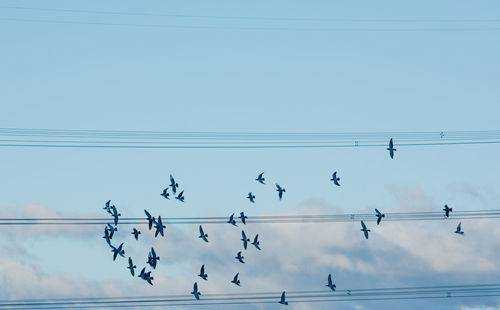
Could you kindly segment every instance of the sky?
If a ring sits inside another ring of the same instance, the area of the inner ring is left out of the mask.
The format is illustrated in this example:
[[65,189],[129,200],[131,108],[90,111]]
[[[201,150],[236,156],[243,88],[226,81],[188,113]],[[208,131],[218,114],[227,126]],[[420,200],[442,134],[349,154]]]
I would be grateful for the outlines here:
[[[0,0],[0,127],[9,128],[249,132],[340,132],[498,130],[500,55],[500,3],[493,1],[421,1],[414,3],[395,1],[139,1],[54,1]],[[392,161],[383,148],[311,149],[162,150],[1,148],[0,214],[4,217],[43,216],[106,216],[102,206],[110,198],[125,217],[141,217],[145,208],[163,217],[224,216],[243,211],[251,215],[372,212],[375,207],[387,212],[439,211],[445,203],[457,210],[497,209],[500,196],[497,165],[499,145],[400,147]],[[328,273],[334,274],[338,288],[497,283],[499,278],[500,231],[496,221],[464,221],[464,238],[453,234],[456,222],[388,223],[375,229],[369,241],[363,240],[357,223],[336,224],[256,225],[245,229],[261,236],[262,252],[249,252],[250,263],[240,270],[247,291],[313,290],[323,286]],[[168,226],[166,240],[153,240],[142,227],[145,242],[133,242],[127,228],[118,232],[129,254],[140,258],[153,244],[162,259],[155,275],[157,280],[153,288],[129,276],[125,260],[113,262],[107,245],[101,239],[103,228],[0,227],[0,286],[2,299],[71,296],[115,296],[189,293],[201,263],[213,267],[210,281],[203,285],[204,292],[239,292],[228,283],[239,267],[232,258],[239,241],[239,229],[215,226],[206,227],[213,243],[200,245],[196,226]],[[499,309],[500,298],[392,302],[393,307],[440,309]],[[358,304],[289,305],[293,309],[376,309],[388,307],[385,303],[366,302]],[[185,204],[165,200],[159,195],[172,173],[185,191]],[[58,11],[43,9],[152,13],[165,16]],[[287,189],[283,201],[277,200],[273,185],[276,181]],[[342,185],[338,189],[329,182],[332,171],[338,171]],[[263,170],[269,184],[262,186],[253,180]],[[249,190],[257,194],[254,206],[245,198]]]

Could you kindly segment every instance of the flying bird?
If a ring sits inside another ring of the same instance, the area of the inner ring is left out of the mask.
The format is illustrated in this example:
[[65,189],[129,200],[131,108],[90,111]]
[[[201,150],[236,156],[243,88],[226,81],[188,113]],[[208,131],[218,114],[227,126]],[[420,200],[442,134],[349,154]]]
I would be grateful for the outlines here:
[[151,271],[147,273],[146,274],[146,278],[145,280],[151,285],[153,285],[152,280],[155,278],[151,276]]
[[115,206],[113,206],[115,205],[111,206],[112,215],[114,219],[114,221],[115,227],[118,223],[118,217],[122,215],[121,214],[117,212],[117,210]]
[[198,237],[201,238],[206,242],[208,242],[208,238],[207,240],[208,234],[205,234],[203,230],[201,224],[199,227],[200,236]]
[[244,256],[241,255],[241,251],[240,251],[236,254],[238,255],[234,258],[237,259],[239,262],[244,263],[243,258],[244,260]]
[[326,286],[330,288],[333,291],[335,291],[336,285],[332,282],[332,278],[330,273],[328,276],[328,284]]
[[108,200],[106,203],[104,208],[102,209],[104,209],[109,213],[111,214],[111,209],[110,204],[111,200]]
[[205,280],[207,280],[208,275],[206,274],[204,269],[204,265],[202,265],[200,270],[200,274],[198,276]]
[[139,272],[141,273],[137,276],[143,279],[145,279],[145,267]]
[[106,225],[104,232],[104,236],[101,238],[104,238],[108,244],[109,246],[111,243],[111,239],[108,227]]
[[178,187],[178,185],[175,181],[172,175],[170,173],[170,185],[168,186],[172,187],[172,191],[175,195],[176,193],[176,191]]
[[260,242],[258,241],[258,237],[259,235],[257,234],[254,239],[254,240],[251,244],[255,246],[258,250],[261,250],[259,246]]
[[170,199],[169,197],[169,193],[167,192],[168,190],[168,186],[167,189],[166,187],[160,195],[164,197],[166,199]]
[[264,172],[262,172],[262,173],[258,175],[258,176],[255,180],[262,184],[265,184],[265,178],[263,176]]
[[279,303],[284,305],[288,305],[288,303],[289,302],[285,301],[285,291],[283,291],[281,295],[281,298]]
[[151,214],[146,210],[144,210],[145,213],[147,217],[149,230],[151,230],[154,223],[155,225],[156,223],[155,217],[151,216]]
[[459,222],[459,224],[457,226],[455,233],[460,234],[458,235],[463,235],[464,233],[462,230],[461,226],[461,222]]
[[161,216],[159,216],[158,218],[157,225],[156,223],[155,227],[156,228],[155,235],[156,238],[159,233],[163,238],[164,234],[164,229],[166,226],[162,224]]
[[135,228],[133,228],[133,230],[131,234],[133,234],[136,241],[137,240],[138,240],[139,233],[140,234],[142,233]]
[[160,257],[157,256],[154,250],[154,248],[151,248],[151,250],[148,256],[148,261],[147,263],[154,269],[156,269],[157,261],[160,260]]
[[184,202],[184,195],[183,197],[184,190],[182,191],[174,198],[182,202]]
[[244,225],[246,225],[246,220],[248,217],[243,213],[245,212],[240,212],[240,217],[239,217]]
[[377,225],[379,225],[383,217],[385,217],[385,214],[383,214],[380,212],[379,211],[379,210],[375,208],[375,210],[377,218]]
[[367,229],[367,228],[363,221],[361,221],[362,228],[361,231],[363,231],[365,238],[368,239],[368,232],[371,230]]
[[277,187],[276,192],[277,190],[279,194],[279,198],[281,201],[283,194],[283,192],[286,192],[286,190],[280,186],[280,185],[276,183],[276,189]]
[[251,201],[249,202],[255,203],[255,195],[252,194],[252,192],[249,192],[247,197],[245,198],[247,198]]
[[234,219],[234,213],[228,218],[230,219],[226,222],[235,226],[237,226],[236,221]]
[[109,239],[112,239],[115,231],[117,231],[117,228],[111,225],[112,224],[107,224],[106,230],[107,228],[109,235]]
[[390,152],[389,153],[392,160],[394,156],[394,152],[396,151],[396,148],[394,148],[393,143],[393,139],[391,138],[389,142],[389,147],[386,149]]
[[240,286],[240,280],[238,280],[239,273],[237,273],[234,277],[232,281],[231,282],[238,286]]
[[243,245],[245,250],[247,249],[247,245],[250,240],[251,239],[248,239],[244,231],[242,229],[242,238],[241,240],[243,241]]
[[201,293],[198,290],[198,286],[196,281],[193,286],[193,292],[190,293],[193,294],[196,299],[197,300],[201,299],[200,298]]
[[337,171],[335,171],[332,175],[332,179],[330,179],[335,185],[340,186],[339,182],[340,180],[339,176],[338,178],[337,175]]
[[114,262],[118,254],[123,257],[124,257],[125,251],[121,248],[123,247],[123,243],[122,242],[118,248],[117,248],[110,244],[111,249],[112,248],[113,256],[113,260]]
[[448,204],[445,204],[443,211],[445,211],[445,215],[448,219],[450,212],[452,212],[452,208],[450,208],[446,205]]
[[143,279],[149,283],[151,285],[153,285],[152,280],[155,278],[151,276],[151,271],[148,272],[144,273],[143,273],[141,277]]
[[131,257],[130,256],[128,260],[129,266],[126,268],[130,269],[130,272],[132,276],[136,276],[135,275],[134,269],[137,267],[133,264]]

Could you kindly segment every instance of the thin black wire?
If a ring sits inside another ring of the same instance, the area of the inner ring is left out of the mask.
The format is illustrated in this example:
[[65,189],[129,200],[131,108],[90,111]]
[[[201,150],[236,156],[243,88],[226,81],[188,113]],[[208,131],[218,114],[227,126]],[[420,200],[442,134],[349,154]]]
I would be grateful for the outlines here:
[[[277,224],[294,223],[322,223],[345,222],[358,222],[361,220],[369,222],[378,220],[374,214],[342,214],[330,215],[320,214],[318,215],[288,215],[266,216],[257,216],[246,219],[247,223]],[[450,214],[449,218],[444,217],[443,212],[430,212],[386,213],[383,221],[418,221],[464,219],[493,219],[500,218],[500,210],[469,210],[465,211],[460,211]],[[106,225],[114,220],[110,217],[106,218],[101,218],[0,218],[0,226],[35,225]],[[227,224],[227,217],[178,217],[176,218],[163,218],[163,223],[168,225],[183,224]],[[147,225],[148,221],[144,218],[122,218],[118,220],[120,225]]]
[[[348,292],[356,296],[361,295],[357,292],[371,292],[375,294],[380,294],[403,291],[412,292],[421,292],[423,289],[427,291],[432,290],[442,292],[472,290],[470,291],[485,290],[495,290],[500,289],[500,284],[463,284],[461,285],[422,286],[410,287],[369,288],[358,288],[347,290],[337,290],[333,292],[328,291],[328,294],[333,294],[336,296],[343,296]],[[147,299],[150,300],[155,299],[178,298],[183,298],[190,297],[192,300],[192,296],[188,294],[181,294],[179,295],[143,296],[108,297],[88,297],[66,298],[46,298],[28,299],[6,300],[0,300],[0,304],[27,302],[41,302],[60,301],[113,300]],[[270,295],[275,296],[279,296],[282,292],[277,292],[227,293],[203,294],[204,297],[244,296],[255,296],[253,295],[263,296]],[[326,294],[324,290],[300,290],[296,291],[287,291],[287,295],[294,294],[315,294],[322,293]]]
[[[379,288],[365,288],[345,290],[337,290],[333,292],[329,290],[287,291],[287,295],[289,299],[305,298],[338,297],[343,297],[346,293],[350,293],[351,297],[375,295],[376,296],[400,294],[423,294],[446,293],[463,293],[500,290],[500,284],[473,284],[471,285],[464,284],[460,285],[427,286],[407,287]],[[150,296],[118,297],[91,297],[69,298],[33,299],[20,299],[16,300],[0,301],[0,306],[11,305],[21,305],[21,303],[29,303],[29,305],[37,305],[51,302],[51,304],[63,303],[66,301],[88,303],[93,301],[114,303],[115,302],[157,302],[180,301],[177,297],[187,301],[192,301],[192,296],[188,294],[180,295]],[[224,300],[249,299],[271,299],[282,292],[254,292],[252,293],[241,293],[209,294],[203,295],[205,300],[213,300],[217,301]]]
[[[124,149],[289,149],[312,148],[350,148],[373,147],[386,147],[386,144],[359,144],[351,143],[353,144],[333,145],[213,145],[209,146],[203,145],[195,145],[191,146],[181,145],[83,145],[31,144],[0,144],[0,147],[20,147],[43,148],[101,148]],[[403,143],[397,144],[398,147],[403,146],[429,146],[462,145],[500,144],[500,141],[476,141],[474,142],[450,142],[428,143]]]
[[470,32],[499,31],[500,27],[484,27],[468,28],[464,27],[460,28],[400,28],[401,29],[393,28],[316,28],[294,27],[260,27],[238,26],[215,26],[207,25],[203,26],[191,25],[159,24],[118,23],[102,22],[67,21],[57,20],[17,18],[0,18],[0,21],[12,22],[33,23],[55,24],[76,25],[108,26],[121,27],[151,28],[162,29],[170,29],[225,30],[265,31],[289,31],[312,32]]
[[[227,305],[250,304],[263,304],[278,303],[279,296],[275,297],[276,301],[240,301],[218,302],[209,302],[199,301],[180,303],[152,304],[142,304],[138,305],[134,304],[106,305],[86,305],[78,306],[69,304],[61,306],[47,305],[47,308],[33,307],[27,307],[13,308],[9,306],[9,309],[47,309],[76,308],[80,309],[89,308],[113,308],[150,307],[156,307],[160,306],[164,307],[171,306],[191,306],[214,305]],[[451,296],[447,295],[439,296],[415,296],[387,297],[355,298],[332,299],[334,298],[320,299],[311,299],[309,300],[305,299],[289,301],[293,303],[331,302],[350,301],[378,301],[411,300],[427,299],[468,298],[500,297],[500,294],[477,294],[473,295],[459,295]]]
[[274,17],[252,16],[232,16],[210,15],[177,14],[144,13],[133,12],[113,11],[84,10],[68,9],[45,8],[35,7],[4,6],[0,6],[0,9],[8,9],[52,12],[73,13],[98,14],[103,15],[139,16],[160,17],[192,18],[213,19],[240,20],[256,20],[279,21],[322,21],[345,22],[426,22],[445,22],[449,23],[464,22],[500,22],[500,19],[363,19],[341,18],[324,18],[302,17]]

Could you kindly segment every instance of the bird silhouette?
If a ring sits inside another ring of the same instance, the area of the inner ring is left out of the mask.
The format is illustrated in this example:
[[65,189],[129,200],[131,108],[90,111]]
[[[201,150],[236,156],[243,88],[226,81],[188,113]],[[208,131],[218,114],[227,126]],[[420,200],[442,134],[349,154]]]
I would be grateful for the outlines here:
[[167,189],[166,187],[160,195],[164,197],[166,199],[170,199],[169,197],[169,193],[167,192],[168,190],[168,186]]
[[330,288],[333,291],[335,291],[336,285],[332,282],[332,278],[330,273],[328,276],[328,284],[326,286]]
[[461,226],[461,222],[460,221],[456,229],[455,233],[460,234],[458,235],[463,235],[464,233],[462,230]]
[[251,244],[255,246],[258,250],[261,250],[259,244],[261,243],[258,241],[258,237],[259,235],[257,234],[254,239],[254,240]]
[[280,301],[279,303],[284,305],[288,305],[288,303],[289,302],[285,301],[285,291],[283,291],[281,295]]
[[255,180],[262,184],[265,184],[265,178],[263,176],[264,172],[262,172],[262,173],[258,175],[258,176]]
[[339,182],[340,180],[339,176],[338,178],[337,175],[337,171],[336,171],[332,174],[332,178],[329,180],[333,181],[334,184],[338,186],[340,186]]
[[363,231],[365,238],[368,239],[368,232],[371,230],[367,229],[367,228],[363,221],[361,221],[362,228],[361,231]]
[[241,240],[243,241],[243,245],[245,250],[247,249],[247,245],[250,240],[251,239],[248,239],[244,231],[242,229],[242,238]]
[[208,242],[208,238],[207,240],[208,234],[205,234],[203,230],[201,224],[199,227],[200,236],[198,237],[203,239],[201,240],[205,240],[203,241]]
[[240,263],[244,263],[243,258],[244,260],[244,256],[241,255],[241,251],[240,251],[236,254],[238,255],[234,258],[237,259]]
[[205,269],[203,264],[200,269],[200,274],[198,276],[205,280],[207,280],[208,275],[205,273]]
[[183,195],[184,191],[182,191],[174,198],[182,202],[184,202],[184,197]]
[[176,193],[176,191],[179,185],[176,183],[172,175],[170,173],[170,185],[168,186],[172,187],[172,191],[175,195]]
[[147,217],[149,230],[151,230],[154,223],[155,225],[156,223],[155,217],[151,216],[151,214],[146,210],[144,210],[145,213]]
[[234,277],[232,281],[231,282],[238,286],[240,286],[240,280],[238,280],[239,273],[237,273]]
[[276,189],[277,187],[276,191],[278,191],[279,199],[280,200],[281,200],[284,192],[286,192],[286,190],[280,186],[280,185],[276,183]]
[[232,226],[237,226],[236,221],[234,219],[234,213],[228,218],[230,219],[226,222],[228,223],[234,225]]
[[379,210],[375,208],[375,210],[377,218],[377,225],[379,225],[383,217],[385,217],[385,214],[383,214],[380,212],[379,211]]
[[130,272],[133,277],[135,274],[134,269],[137,267],[133,264],[132,259],[130,256],[128,260],[129,266],[126,268],[130,269]]
[[450,208],[445,204],[443,211],[445,211],[445,215],[448,219],[450,212],[452,212],[452,208]]
[[252,194],[252,192],[249,192],[247,197],[245,198],[247,198],[251,201],[249,202],[255,203],[255,195]]
[[201,299],[200,298],[201,293],[198,290],[198,286],[196,281],[193,286],[193,291],[190,293],[193,294],[196,299],[197,300]]
[[239,217],[244,225],[246,225],[246,220],[248,217],[243,213],[245,212],[240,212],[240,217]]
[[389,147],[386,149],[390,152],[389,153],[390,156],[392,160],[394,156],[394,152],[396,151],[396,148],[394,148],[393,141],[392,137],[389,142]]

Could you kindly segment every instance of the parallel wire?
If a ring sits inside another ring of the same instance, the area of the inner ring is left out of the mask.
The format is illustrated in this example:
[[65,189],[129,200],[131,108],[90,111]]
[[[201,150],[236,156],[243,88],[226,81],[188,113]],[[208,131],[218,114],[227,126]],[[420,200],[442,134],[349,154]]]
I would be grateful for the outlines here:
[[[302,223],[325,223],[342,222],[377,221],[376,215],[372,214],[363,213],[361,214],[347,214],[287,215],[251,216],[245,221],[248,223],[279,224]],[[42,225],[105,225],[113,221],[113,217],[91,218],[77,218],[73,217],[67,218],[62,217],[56,218],[52,217],[50,218],[0,218],[0,226]],[[384,221],[419,221],[442,220],[446,219],[443,212],[400,212],[398,213],[385,213]],[[227,224],[228,217],[177,217],[169,218],[162,218],[164,224],[172,225],[181,224]],[[449,219],[493,219],[500,218],[500,209],[495,210],[479,210],[457,211],[450,213]],[[148,221],[144,218],[137,217],[119,218],[119,225],[147,225]]]
[[450,23],[465,22],[469,23],[482,22],[500,22],[500,19],[365,19],[343,18],[332,18],[310,17],[276,17],[254,16],[233,16],[211,15],[178,14],[147,13],[139,12],[110,11],[88,10],[66,9],[50,8],[32,7],[10,6],[0,6],[0,9],[25,10],[32,11],[57,12],[60,13],[78,13],[91,14],[108,15],[131,16],[165,17],[188,18],[216,19],[233,20],[249,20],[272,21],[318,21],[341,22],[397,22],[416,22],[420,23],[425,22],[443,22]]
[[[260,292],[262,293],[222,294],[209,294],[203,295],[200,301],[195,301],[191,295],[144,296],[134,297],[103,297],[36,299],[24,299],[5,301],[0,301],[0,308],[7,307],[11,309],[44,309],[75,308],[100,308],[162,306],[226,305],[276,303],[279,299],[281,292]],[[461,298],[500,297],[500,284],[477,284],[472,285],[431,286],[415,287],[360,289],[344,290],[332,292],[326,290],[320,291],[287,291],[287,300],[292,303],[315,302],[356,301],[380,301],[414,299]]]
[[478,131],[402,132],[346,132],[334,133],[320,132],[316,133],[242,132],[173,132],[151,131],[115,131],[93,130],[68,130],[13,128],[0,128],[0,147],[32,147],[55,148],[104,148],[127,149],[265,149],[288,148],[346,148],[369,147],[386,147],[389,139],[393,138],[396,147],[491,144],[500,144],[500,130]]

